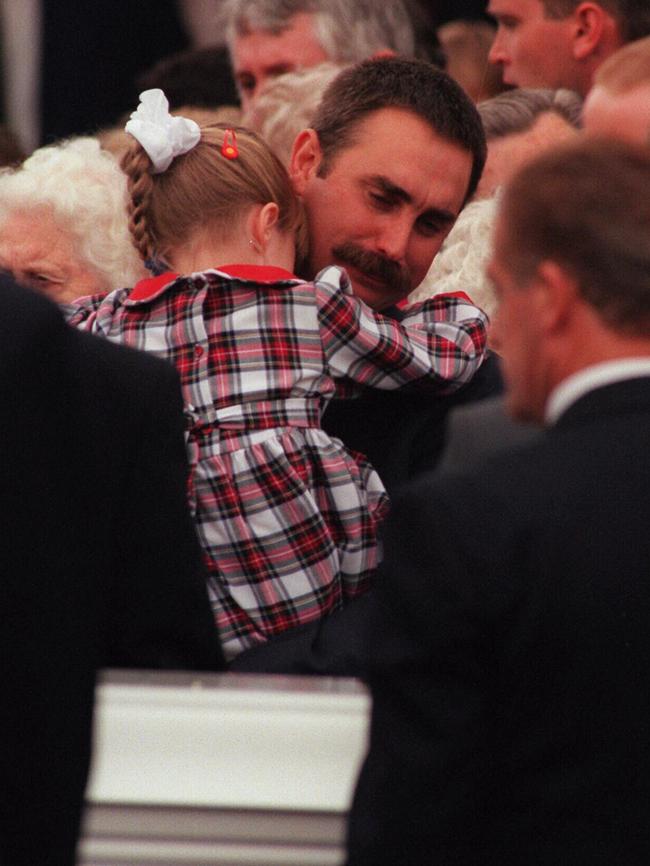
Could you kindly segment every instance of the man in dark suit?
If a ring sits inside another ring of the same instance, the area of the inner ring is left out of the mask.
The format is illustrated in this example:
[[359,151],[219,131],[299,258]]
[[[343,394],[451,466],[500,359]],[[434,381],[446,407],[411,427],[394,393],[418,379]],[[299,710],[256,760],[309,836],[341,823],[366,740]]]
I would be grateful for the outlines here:
[[445,449],[449,416],[461,407],[479,407],[503,390],[499,358],[494,352],[489,354],[470,382],[451,394],[440,395],[433,387],[420,386],[392,391],[369,390],[355,399],[333,399],[323,415],[323,426],[329,433],[341,439],[347,447],[365,454],[378,473],[388,492],[392,495],[404,483],[436,467]]
[[647,812],[650,795],[650,371],[650,199],[638,191],[650,189],[650,162],[646,152],[606,141],[576,144],[546,155],[523,169],[504,194],[490,270],[500,301],[496,325],[501,339],[509,409],[516,417],[546,423],[546,432],[535,442],[490,458],[467,473],[440,473],[420,478],[396,499],[385,535],[385,561],[379,573],[369,649],[373,703],[370,748],[355,794],[349,832],[349,866],[437,863],[545,866],[641,866],[650,862],[650,835]]
[[224,666],[206,592],[199,549],[185,501],[186,466],[179,382],[173,369],[157,359],[117,347],[69,328],[53,304],[4,278],[0,279],[0,397],[4,412],[0,435],[0,492],[3,522],[0,555],[3,623],[0,636],[2,702],[0,776],[0,861],[15,866],[72,866],[88,766],[95,673],[99,667],[182,668],[213,670]]

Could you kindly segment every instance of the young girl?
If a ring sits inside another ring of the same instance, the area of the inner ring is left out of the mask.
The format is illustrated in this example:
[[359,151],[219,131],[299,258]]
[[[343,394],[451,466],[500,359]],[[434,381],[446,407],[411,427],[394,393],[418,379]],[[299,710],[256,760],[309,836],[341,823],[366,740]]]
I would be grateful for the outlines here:
[[296,245],[303,251],[305,231],[302,211],[283,166],[262,141],[249,131],[216,125],[200,128],[186,118],[170,117],[162,91],[146,91],[126,128],[137,140],[122,161],[130,186],[130,227],[136,247],[149,266],[162,273],[131,288],[82,299],[66,308],[71,324],[171,360],[181,375],[185,406],[190,466],[189,498],[209,571],[209,591],[226,657],[295,626],[322,617],[364,591],[378,561],[377,526],[388,505],[383,485],[370,465],[320,429],[320,416],[339,379],[382,388],[394,388],[422,377],[433,378],[445,392],[469,380],[484,357],[485,317],[465,299],[438,296],[410,311],[401,325],[380,315],[352,295],[347,274],[337,267],[326,268],[311,284],[292,275]]

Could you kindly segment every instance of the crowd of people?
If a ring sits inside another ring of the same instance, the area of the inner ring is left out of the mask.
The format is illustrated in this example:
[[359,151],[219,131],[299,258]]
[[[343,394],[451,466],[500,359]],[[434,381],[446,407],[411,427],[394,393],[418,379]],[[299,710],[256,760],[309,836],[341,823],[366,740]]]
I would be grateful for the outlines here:
[[[8,865],[73,866],[88,767],[95,674],[102,666],[362,677],[372,695],[369,749],[351,806],[347,864],[646,864],[649,858],[650,566],[650,11],[644,0],[490,0],[468,39],[425,38],[422,0],[225,0],[221,7],[225,45],[174,54],[140,76],[140,100],[113,123],[15,155],[0,172],[0,381],[5,390],[3,579],[8,615],[1,642],[6,670],[0,844]],[[210,70],[222,70],[231,64],[230,84],[215,81],[211,103]],[[468,58],[495,67],[489,87]]]

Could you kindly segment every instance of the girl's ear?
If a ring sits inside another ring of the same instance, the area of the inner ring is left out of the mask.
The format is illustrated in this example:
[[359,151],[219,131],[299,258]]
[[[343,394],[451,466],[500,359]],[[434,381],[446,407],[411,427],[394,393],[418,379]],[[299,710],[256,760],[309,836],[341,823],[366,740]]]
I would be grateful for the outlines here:
[[279,216],[279,206],[274,202],[268,202],[266,205],[255,207],[251,214],[251,219],[249,227],[250,237],[253,242],[253,246],[262,251],[265,251],[270,239],[273,229],[277,224]]

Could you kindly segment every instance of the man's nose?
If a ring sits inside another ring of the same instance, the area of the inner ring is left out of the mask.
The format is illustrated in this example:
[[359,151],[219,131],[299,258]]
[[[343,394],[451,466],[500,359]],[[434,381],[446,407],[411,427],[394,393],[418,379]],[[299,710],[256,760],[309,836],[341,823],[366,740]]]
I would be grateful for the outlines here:
[[488,61],[492,64],[497,64],[506,62],[506,58],[505,41],[502,34],[502,28],[499,27],[496,33],[488,54]]
[[404,263],[412,230],[412,222],[410,218],[402,217],[404,218],[386,220],[377,233],[375,238],[376,250],[387,258],[400,264]]

